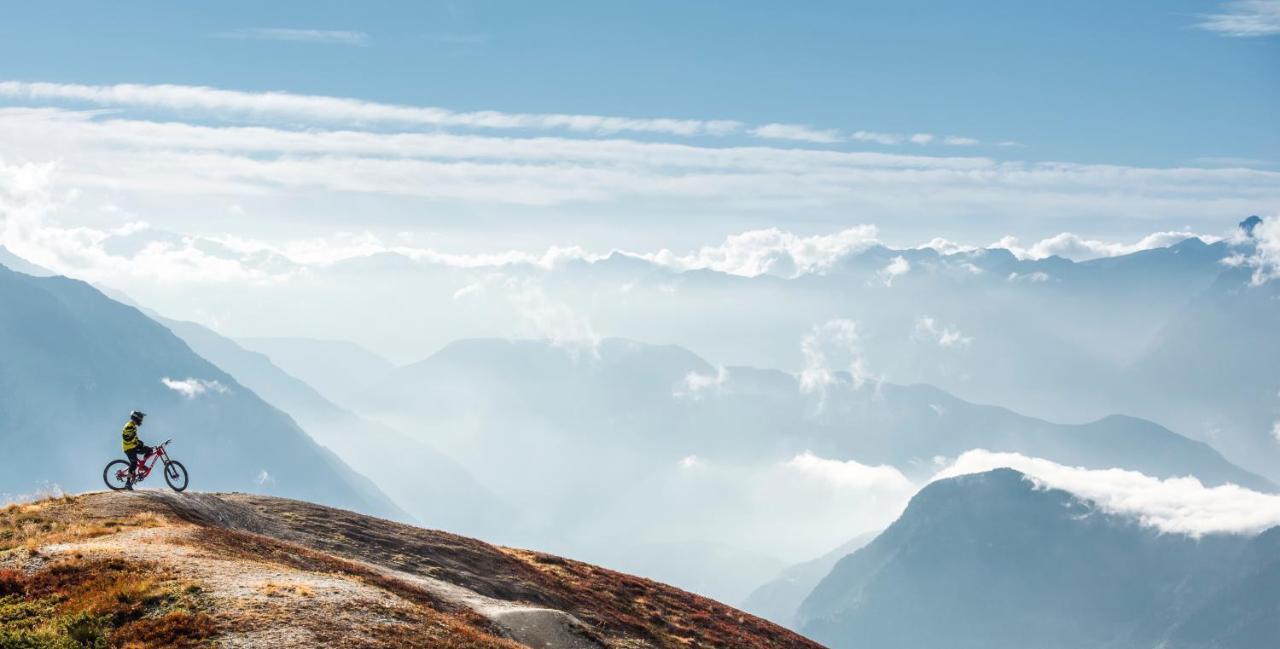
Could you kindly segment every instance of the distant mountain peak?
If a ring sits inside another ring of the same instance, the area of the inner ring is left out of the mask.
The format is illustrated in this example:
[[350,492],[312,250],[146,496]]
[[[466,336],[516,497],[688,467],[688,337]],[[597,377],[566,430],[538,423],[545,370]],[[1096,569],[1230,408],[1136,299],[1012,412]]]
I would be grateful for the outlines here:
[[8,267],[11,270],[25,274],[39,277],[43,277],[56,275],[53,271],[31,262],[15,254],[2,245],[0,245],[0,266]]
[[1257,215],[1252,215],[1239,223],[1238,227],[1248,236],[1253,236],[1254,230],[1263,220]]

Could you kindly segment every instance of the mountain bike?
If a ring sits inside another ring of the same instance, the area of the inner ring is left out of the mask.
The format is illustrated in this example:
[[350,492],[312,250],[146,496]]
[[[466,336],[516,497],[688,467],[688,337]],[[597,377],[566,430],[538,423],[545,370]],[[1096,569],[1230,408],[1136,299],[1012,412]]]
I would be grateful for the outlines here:
[[[187,487],[189,477],[186,469],[181,463],[169,457],[166,447],[172,440],[170,439],[154,447],[151,452],[137,462],[133,485],[143,481],[151,472],[158,460],[162,461],[165,481],[174,491],[181,492]],[[103,478],[107,488],[117,491],[129,488],[129,461],[116,459],[107,464],[104,470]]]

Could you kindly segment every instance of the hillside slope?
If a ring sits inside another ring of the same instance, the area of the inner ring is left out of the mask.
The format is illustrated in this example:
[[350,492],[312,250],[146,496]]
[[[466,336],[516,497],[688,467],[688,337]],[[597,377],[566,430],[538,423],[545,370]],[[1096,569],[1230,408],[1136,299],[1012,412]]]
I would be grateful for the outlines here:
[[26,457],[0,474],[0,492],[28,493],[51,481],[70,491],[101,486],[102,466],[121,455],[120,428],[133,408],[151,413],[140,435],[151,444],[174,438],[173,453],[191,469],[193,487],[263,492],[312,498],[325,503],[392,517],[406,516],[380,490],[306,435],[293,420],[197,354],[172,333],[137,310],[113,300],[87,284],[62,277],[38,278],[0,268],[0,383],[0,441],[9,449],[21,449]]
[[791,632],[723,605],[656,583],[550,555],[493,546],[468,538],[408,526],[298,501],[241,494],[178,494],[142,491],[134,493],[95,493],[12,506],[0,514],[0,600],[6,611],[0,626],[0,645],[61,638],[129,640],[136,646],[311,647],[315,646],[516,648],[521,646],[571,649],[710,646],[741,647],[818,647]]

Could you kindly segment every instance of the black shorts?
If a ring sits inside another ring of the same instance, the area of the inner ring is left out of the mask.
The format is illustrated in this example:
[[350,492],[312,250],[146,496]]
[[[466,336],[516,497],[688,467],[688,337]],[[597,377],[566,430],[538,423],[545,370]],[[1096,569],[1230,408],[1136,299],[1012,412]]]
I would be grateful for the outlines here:
[[148,454],[152,452],[153,449],[141,443],[140,445],[124,452],[129,461],[131,469],[136,466],[138,461],[143,458]]

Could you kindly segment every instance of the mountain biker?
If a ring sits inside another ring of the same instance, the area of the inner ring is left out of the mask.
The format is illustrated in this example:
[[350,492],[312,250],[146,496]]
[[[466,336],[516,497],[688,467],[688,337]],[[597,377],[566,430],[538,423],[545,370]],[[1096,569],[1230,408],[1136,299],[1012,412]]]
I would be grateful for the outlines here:
[[122,432],[122,446],[129,463],[129,477],[125,489],[132,490],[137,465],[154,450],[141,441],[138,437],[138,429],[142,424],[146,414],[136,410],[130,413],[130,420],[124,426]]

